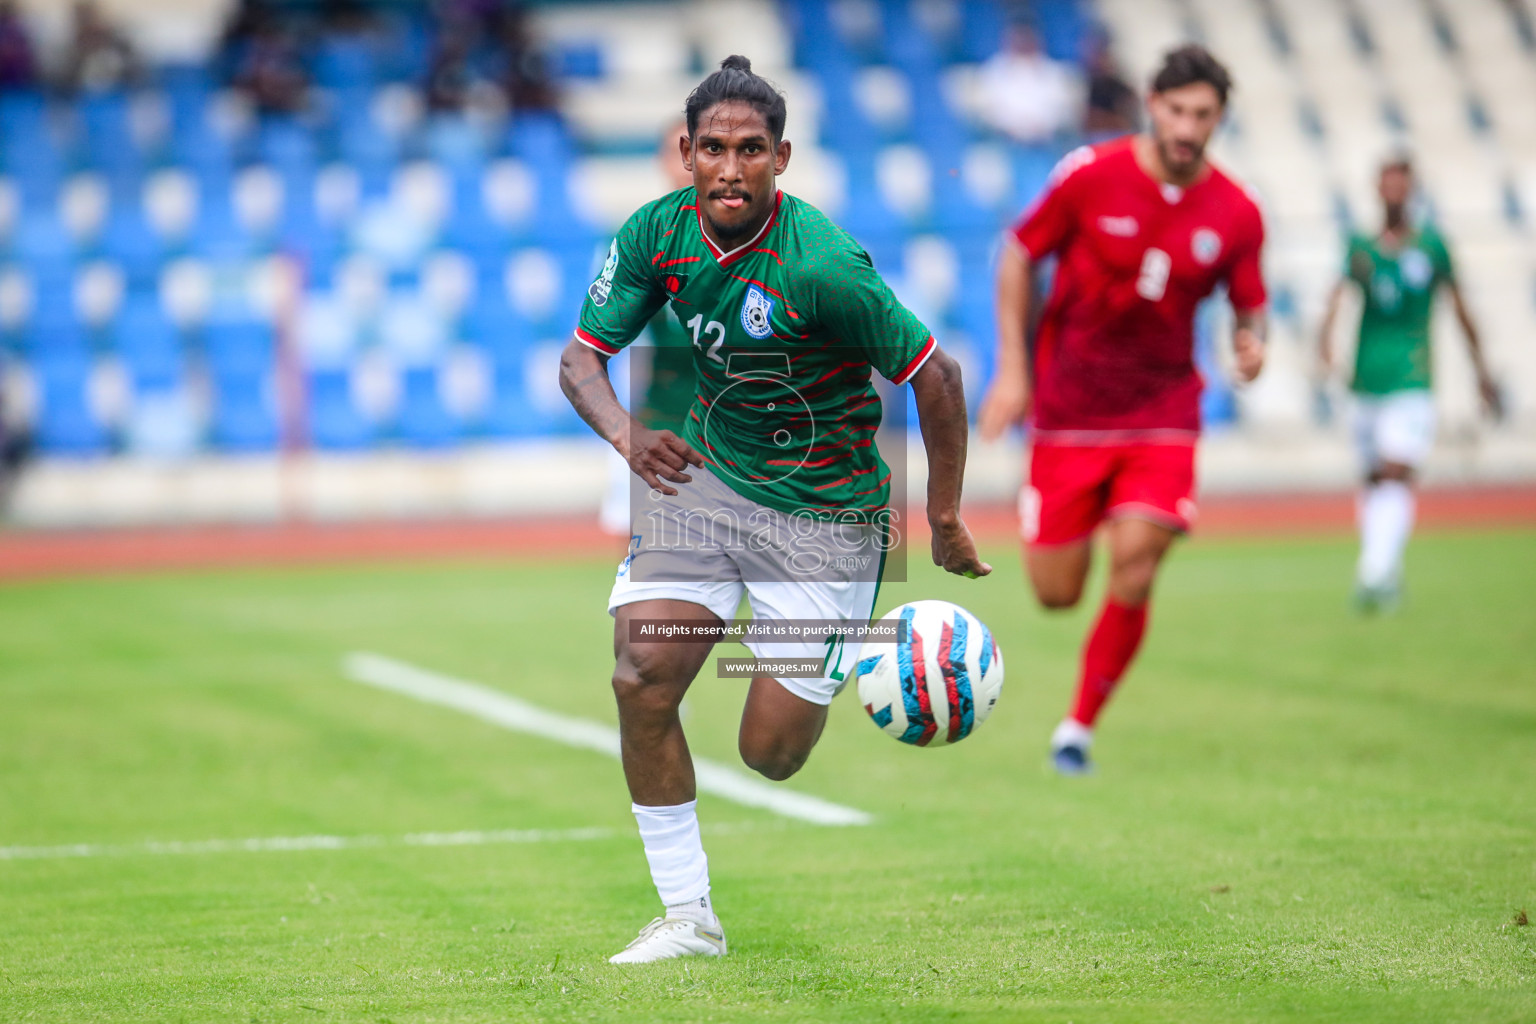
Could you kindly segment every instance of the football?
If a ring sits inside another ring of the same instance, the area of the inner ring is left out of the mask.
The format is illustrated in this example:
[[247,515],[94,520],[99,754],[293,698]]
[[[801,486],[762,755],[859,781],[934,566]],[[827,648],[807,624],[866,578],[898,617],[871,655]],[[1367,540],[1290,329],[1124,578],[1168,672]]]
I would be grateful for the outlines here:
[[899,741],[920,746],[940,746],[955,743],[971,734],[989,716],[998,701],[1004,678],[1003,659],[989,629],[969,611],[947,601],[927,600],[900,605],[882,618],[881,623],[907,623],[906,639],[895,641],[873,636],[862,646],[857,667],[857,684],[860,701],[876,725]]

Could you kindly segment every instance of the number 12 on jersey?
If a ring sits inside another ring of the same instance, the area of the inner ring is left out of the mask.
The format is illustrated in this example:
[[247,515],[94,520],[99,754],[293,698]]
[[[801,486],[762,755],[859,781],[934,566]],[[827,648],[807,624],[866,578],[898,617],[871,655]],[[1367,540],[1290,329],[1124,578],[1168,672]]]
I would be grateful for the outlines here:
[[694,347],[702,347],[701,340],[701,333],[714,336],[715,340],[709,346],[706,353],[707,358],[711,359],[723,365],[725,361],[718,353],[725,339],[725,326],[719,322],[712,320],[705,324],[702,314],[697,314],[687,322],[686,326],[692,330]]

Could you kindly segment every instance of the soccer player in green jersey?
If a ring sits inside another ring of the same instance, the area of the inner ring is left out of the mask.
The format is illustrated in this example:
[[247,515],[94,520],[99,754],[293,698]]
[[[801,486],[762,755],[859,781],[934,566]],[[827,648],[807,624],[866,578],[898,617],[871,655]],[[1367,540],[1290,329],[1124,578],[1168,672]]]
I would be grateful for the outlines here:
[[[576,336],[563,353],[560,383],[576,409],[652,489],[634,514],[629,557],[621,564],[608,605],[615,619],[614,689],[619,709],[622,762],[652,877],[665,908],[613,962],[628,963],[726,952],[725,936],[709,900],[709,878],[695,807],[695,773],[676,709],[713,647],[713,638],[676,642],[647,642],[646,623],[663,620],[713,626],[732,618],[744,593],[751,601],[754,624],[866,623],[873,613],[888,529],[890,474],[873,441],[882,406],[870,382],[871,369],[914,390],[929,466],[927,502],[934,562],[959,575],[987,574],[958,510],[968,431],[960,371],[916,318],[898,303],[858,244],[813,207],[775,188],[790,158],[784,98],[735,55],[694,89],[685,106],[688,133],[680,145],[694,185],[645,205],[624,224],[583,307]],[[851,675],[856,655],[831,631],[796,642],[746,642],[754,654],[811,663],[802,676],[757,674],[749,684],[737,742],[745,764],[772,780],[787,779],[802,766],[823,730],[829,703]],[[665,302],[692,333],[698,392],[681,434],[646,428],[618,403],[606,373],[606,360],[627,345]]]
[[1357,568],[1356,602],[1363,611],[1394,608],[1400,593],[1403,555],[1415,515],[1414,477],[1434,441],[1436,414],[1432,393],[1430,325],[1435,297],[1442,287],[1448,291],[1467,342],[1482,399],[1492,413],[1499,412],[1499,392],[1485,364],[1475,325],[1457,282],[1449,249],[1432,225],[1411,223],[1407,210],[1414,186],[1411,162],[1396,157],[1382,166],[1378,187],[1384,210],[1384,225],[1374,236],[1356,232],[1348,238],[1344,276],[1330,294],[1320,333],[1320,358],[1325,369],[1333,368],[1332,332],[1342,295],[1351,284],[1359,288],[1364,301],[1351,384],[1356,400],[1356,438],[1366,472],[1365,489],[1358,504],[1361,547]]

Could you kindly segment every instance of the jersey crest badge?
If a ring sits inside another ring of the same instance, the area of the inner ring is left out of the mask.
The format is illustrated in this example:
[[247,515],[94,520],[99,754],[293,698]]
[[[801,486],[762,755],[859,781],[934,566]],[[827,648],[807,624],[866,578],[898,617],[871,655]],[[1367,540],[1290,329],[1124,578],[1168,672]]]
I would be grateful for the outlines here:
[[743,328],[750,337],[763,340],[772,334],[771,316],[774,306],[774,300],[768,296],[762,288],[755,284],[749,286],[742,306],[740,319]]
[[1214,263],[1221,253],[1222,243],[1220,236],[1213,230],[1208,228],[1199,228],[1192,234],[1191,248],[1194,259],[1203,266],[1208,266]]
[[1414,291],[1424,290],[1428,285],[1433,274],[1433,267],[1428,257],[1422,250],[1415,248],[1404,249],[1399,258],[1399,268],[1404,284]]
[[596,306],[603,306],[607,301],[613,285],[613,279],[617,269],[618,259],[617,239],[614,238],[600,275],[598,279],[592,283],[588,290],[589,297]]

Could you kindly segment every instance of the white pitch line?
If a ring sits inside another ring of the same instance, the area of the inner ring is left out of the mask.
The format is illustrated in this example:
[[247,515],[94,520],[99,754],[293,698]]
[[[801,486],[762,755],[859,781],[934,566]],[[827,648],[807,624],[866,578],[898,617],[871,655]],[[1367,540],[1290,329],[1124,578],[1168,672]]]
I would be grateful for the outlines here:
[[[506,728],[617,758],[621,755],[618,731],[603,724],[542,709],[523,700],[478,684],[450,677],[372,653],[360,652],[347,655],[342,669],[352,680],[466,713]],[[869,824],[874,819],[869,813],[767,783],[725,765],[697,757],[693,758],[697,788],[739,804],[822,825],[844,826]]]
[[244,852],[286,852],[410,846],[454,846],[599,840],[619,837],[619,833],[609,828],[580,828],[564,830],[509,830],[418,833],[392,837],[373,835],[344,836],[326,835],[185,841],[149,841],[133,844],[76,844],[52,846],[18,846],[0,847],[0,860],[54,859],[146,855],[187,855]]
[[[436,847],[590,841],[633,837],[632,832],[600,827],[557,830],[541,829],[475,830],[415,833],[396,836],[364,835],[351,836],[323,835],[182,841],[150,841],[128,844],[87,843],[50,846],[0,846],[0,861],[139,856],[143,855],[188,855],[257,852],[296,852],[420,846]],[[702,831],[711,835],[755,830],[751,822],[704,825]]]

